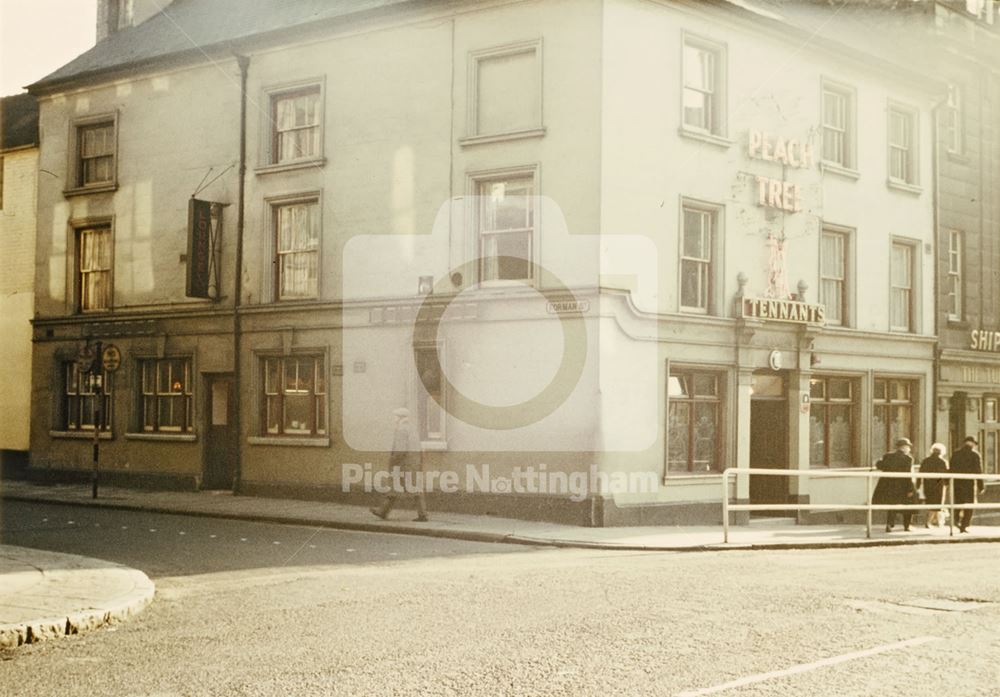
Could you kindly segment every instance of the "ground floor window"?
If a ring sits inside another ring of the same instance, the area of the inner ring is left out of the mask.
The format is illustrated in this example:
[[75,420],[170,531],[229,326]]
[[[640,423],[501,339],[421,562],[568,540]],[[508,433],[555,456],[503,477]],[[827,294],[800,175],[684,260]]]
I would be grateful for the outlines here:
[[668,421],[667,428],[668,450],[668,472],[716,472],[722,469],[720,456],[722,439],[721,414],[722,394],[719,374],[706,372],[671,371],[668,380]]
[[916,386],[914,381],[899,379],[876,378],[873,385],[872,444],[872,457],[876,458],[894,449],[894,442],[900,438],[907,438],[916,443],[917,437],[914,420],[916,401]]
[[421,441],[445,441],[445,422],[446,406],[441,371],[444,358],[442,349],[434,346],[422,346],[415,349],[415,358],[419,381],[418,390],[418,419]]
[[294,356],[270,357],[262,359],[262,378],[263,392],[261,421],[264,435],[277,436],[312,436],[325,435],[327,431],[327,394],[324,356],[315,355],[298,355]]
[[139,422],[143,431],[148,432],[184,433],[194,431],[192,363],[190,358],[168,358],[164,359],[145,359],[138,362],[140,394],[139,405]]
[[855,413],[856,407],[854,382],[848,378],[815,376],[810,381],[810,467],[849,467],[855,465]]
[[108,431],[111,423],[111,394],[113,386],[108,372],[102,372],[102,395],[99,399],[92,385],[90,374],[79,370],[75,362],[64,362],[63,367],[63,395],[62,426],[65,431],[93,431],[96,423],[96,410],[99,404],[101,409],[100,422],[102,431]]

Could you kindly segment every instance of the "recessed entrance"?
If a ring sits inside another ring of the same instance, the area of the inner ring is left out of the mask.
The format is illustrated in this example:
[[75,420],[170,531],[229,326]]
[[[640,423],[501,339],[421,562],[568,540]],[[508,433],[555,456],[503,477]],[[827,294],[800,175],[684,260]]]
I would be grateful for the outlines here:
[[[786,384],[783,373],[768,371],[753,375],[753,390],[750,413],[750,467],[761,469],[787,469],[789,448],[788,411]],[[751,504],[788,503],[789,477],[778,476],[756,475],[750,477],[750,500]],[[793,516],[794,512],[776,512],[760,511],[761,515],[781,515]]]

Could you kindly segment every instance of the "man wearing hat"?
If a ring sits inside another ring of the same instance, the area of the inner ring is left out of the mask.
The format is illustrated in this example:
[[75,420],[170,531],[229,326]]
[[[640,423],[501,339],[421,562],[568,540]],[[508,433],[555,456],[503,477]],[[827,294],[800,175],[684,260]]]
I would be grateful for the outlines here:
[[[951,461],[951,472],[955,474],[982,474],[981,457],[974,447],[979,444],[973,436],[968,436],[964,439],[963,447],[954,452]],[[975,503],[976,498],[975,494],[976,488],[981,495],[985,489],[985,484],[983,480],[957,479],[953,482],[955,503]],[[973,517],[973,509],[963,508],[957,510],[957,522],[960,532],[965,533]]]
[[383,520],[387,519],[399,496],[403,493],[415,493],[417,512],[416,522],[424,522],[428,520],[425,501],[422,454],[422,448],[419,434],[407,408],[401,407],[393,411],[394,425],[392,450],[389,460],[390,469],[398,479],[404,491],[394,490],[388,493],[383,499],[381,506],[370,508],[371,513]]
[[[872,502],[877,505],[894,505],[911,503],[915,501],[916,492],[912,479],[899,477],[880,478],[873,493]],[[912,447],[911,441],[907,438],[900,438],[895,441],[896,450],[883,456],[876,464],[877,469],[886,472],[895,472],[908,473],[912,472],[913,460],[910,454]],[[885,532],[891,531],[895,522],[896,510],[887,510]],[[909,531],[913,513],[906,511],[902,513],[904,530]]]

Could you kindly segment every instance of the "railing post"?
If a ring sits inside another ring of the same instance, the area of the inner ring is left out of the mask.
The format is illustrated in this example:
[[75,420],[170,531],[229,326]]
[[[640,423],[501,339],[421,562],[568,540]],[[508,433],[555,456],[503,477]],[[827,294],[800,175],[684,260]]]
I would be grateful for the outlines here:
[[872,521],[872,510],[871,506],[872,502],[872,489],[871,485],[872,481],[872,474],[870,469],[866,477],[866,539],[871,539]]
[[727,469],[723,471],[721,480],[722,482],[722,506],[723,518],[724,544],[728,544],[729,528],[729,496],[728,492],[729,470]]
[[949,510],[949,537],[953,537],[954,533],[955,514],[954,501],[954,486],[955,480],[952,474],[950,475],[948,488]]

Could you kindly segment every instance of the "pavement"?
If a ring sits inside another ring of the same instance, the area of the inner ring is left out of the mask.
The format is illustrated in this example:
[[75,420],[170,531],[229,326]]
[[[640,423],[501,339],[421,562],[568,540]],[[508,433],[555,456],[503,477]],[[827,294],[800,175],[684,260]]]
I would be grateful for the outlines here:
[[[239,496],[226,492],[168,492],[102,487],[96,500],[89,485],[43,485],[20,481],[0,481],[0,499],[52,503],[365,531],[554,547],[677,552],[764,549],[793,549],[980,542],[1000,542],[1000,526],[984,525],[972,526],[967,534],[916,525],[908,532],[885,533],[881,525],[874,526],[869,540],[862,525],[796,525],[792,519],[753,519],[750,525],[730,527],[728,544],[723,542],[723,526],[655,526],[594,528],[475,515],[431,512],[429,522],[415,522],[413,510],[399,509],[386,521],[375,518],[365,506],[337,503]],[[141,571],[95,559],[0,545],[0,649],[84,631],[127,618],[144,607],[153,599],[154,585]]]
[[124,620],[139,612],[154,598],[154,585],[143,572],[123,566],[91,558],[5,545],[0,545],[0,650],[90,631],[99,627]]

